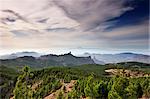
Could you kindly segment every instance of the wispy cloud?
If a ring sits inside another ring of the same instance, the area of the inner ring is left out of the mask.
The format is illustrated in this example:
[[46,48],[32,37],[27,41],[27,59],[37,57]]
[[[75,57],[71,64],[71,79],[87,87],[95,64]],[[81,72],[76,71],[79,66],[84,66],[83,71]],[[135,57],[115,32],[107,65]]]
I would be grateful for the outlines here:
[[22,20],[26,22],[28,22],[25,18],[12,10],[6,9],[1,11],[3,12],[10,13],[11,14],[17,17],[16,18],[16,19],[13,20],[19,19]]
[[[118,27],[112,29],[108,29],[119,21],[114,18],[118,18],[122,15],[131,11],[135,8],[131,6],[125,6],[127,0],[20,0],[0,0],[0,2],[2,5],[0,8],[0,41],[1,39],[0,47],[7,49],[40,49],[44,48],[46,49],[58,47],[56,48],[78,48],[79,46],[90,50],[93,49],[118,49],[146,49],[148,46],[149,33],[148,32],[148,20],[140,20],[140,22],[135,24]],[[114,19],[113,21],[110,19]]]
[[129,10],[130,10],[134,9],[132,7],[128,7],[124,6],[125,2],[124,0],[68,0],[54,0],[55,4],[59,7],[65,12],[67,16],[75,20],[80,23],[82,27],[86,30],[87,28],[87,30],[95,28],[100,25],[104,22],[112,18],[120,16],[120,15]]

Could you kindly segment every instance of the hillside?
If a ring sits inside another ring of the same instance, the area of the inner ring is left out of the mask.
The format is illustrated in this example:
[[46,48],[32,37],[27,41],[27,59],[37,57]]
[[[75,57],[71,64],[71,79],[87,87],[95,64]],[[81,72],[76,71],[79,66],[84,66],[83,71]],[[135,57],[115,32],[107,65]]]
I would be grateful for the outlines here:
[[[71,52],[66,54],[59,55],[51,54],[45,54],[34,52],[16,52],[18,53],[14,53],[5,55],[1,55],[0,58],[1,59],[5,60],[8,59],[14,59],[27,56],[41,59],[48,59],[52,61],[53,59],[53,62],[58,61],[56,62],[61,62],[64,64],[62,65],[71,64],[74,62],[70,63],[69,63],[70,61],[65,61],[66,59],[68,60],[70,58],[72,62],[73,61],[77,63],[78,63],[77,61],[72,58],[76,58],[91,57],[91,58],[94,62],[94,63],[98,64],[102,64],[102,65],[110,63],[128,62],[133,62],[131,61],[145,63],[150,63],[150,56],[148,55],[141,54],[135,53],[126,52],[126,53],[110,54],[100,54],[90,53],[86,53],[79,55],[75,56],[71,54]],[[65,58],[68,54],[69,57],[67,58]],[[58,64],[60,63],[55,63]],[[65,55],[65,57],[63,56]],[[85,62],[84,60],[83,62]],[[71,57],[72,56],[74,57]]]
[[95,64],[93,60],[92,61],[91,57],[78,57],[74,56],[70,53],[62,55],[55,55],[51,54],[38,57],[27,56],[15,58],[16,59],[1,59],[0,62],[1,64],[0,65],[11,67],[22,67],[26,65],[31,66],[33,68],[41,68],[51,66],[73,66],[77,65],[90,64]]
[[[148,98],[149,97],[150,97],[149,91],[150,92],[149,86],[150,82],[150,78],[149,77],[131,78],[127,78],[127,77],[123,75],[119,75],[112,77],[106,77],[98,74],[106,69],[105,68],[97,65],[98,66],[91,65],[87,65],[83,67],[81,66],[77,68],[73,67],[74,68],[68,67],[56,67],[46,68],[41,70],[35,71],[30,72],[30,71],[29,67],[24,67],[22,74],[19,76],[14,90],[13,96],[11,99],[24,97],[25,98],[29,98],[38,99],[42,98],[47,99],[65,99],[65,98],[69,99],[73,99],[96,98],[101,99],[105,98],[112,99],[120,98],[134,99],[144,97]],[[98,69],[101,71],[97,72],[92,72],[97,70]],[[91,70],[88,69],[91,66]],[[84,69],[86,67],[88,68]]]
[[[0,99],[8,99],[10,95],[11,95],[15,85],[17,78],[19,74],[16,68],[16,71],[15,69],[2,66],[0,66],[0,93],[1,91]],[[7,92],[7,96],[6,94]]]
[[[91,88],[95,88],[95,84],[99,84],[102,83],[98,81],[103,81],[103,83],[107,84],[110,80],[111,79],[113,80],[115,78],[112,78],[114,76],[109,76],[107,72],[104,71],[106,70],[113,69],[115,70],[116,68],[123,69],[130,71],[132,74],[132,71],[138,72],[139,70],[130,63],[129,62],[130,66],[125,66],[129,64],[127,62],[126,65],[123,65],[123,63],[117,63],[121,65],[117,65],[115,64],[99,65],[91,64],[87,65],[73,66],[52,66],[47,68],[35,70],[36,69],[32,68],[31,69],[29,73],[30,75],[28,78],[27,84],[29,88],[30,89],[29,85],[30,86],[31,86],[32,91],[30,90],[29,92],[33,92],[35,99],[41,98],[52,97],[57,97],[63,93],[65,94],[65,97],[70,97],[70,95],[74,97],[77,97],[73,95],[72,95],[74,91],[78,93],[79,92],[83,93],[83,95],[82,97],[89,97],[90,95],[83,96],[86,94],[81,90],[75,88],[78,87],[85,88],[86,86],[82,87],[82,83],[88,83],[88,80],[91,75],[94,77],[91,83],[92,84]],[[22,82],[26,81],[21,77],[25,77],[26,76],[22,74],[24,73],[18,68],[12,68],[4,67],[5,66],[1,67],[1,74],[5,75],[6,76],[1,76],[1,81],[3,81],[3,83],[1,85],[1,93],[2,93],[0,97],[4,97],[1,99],[7,99],[7,97],[14,96],[15,93],[13,93],[14,87],[26,89],[24,83]],[[148,65],[143,63],[138,63],[134,62],[134,64],[138,64],[138,65],[140,68],[140,72],[143,74],[147,74],[147,70],[150,70],[149,66],[145,66]],[[144,77],[136,78],[139,76],[136,76],[133,78],[135,82],[141,83],[141,86],[143,86],[142,83],[140,82],[144,82],[149,77]],[[17,87],[16,78],[17,77],[18,77],[19,83],[24,87]],[[128,82],[131,82],[132,80],[132,78],[128,78],[129,77],[125,76],[126,79],[129,79]],[[72,86],[72,81],[75,81],[76,83],[75,82]],[[122,73],[121,72],[120,77],[122,77]],[[11,85],[8,84],[11,82]],[[73,98],[68,98],[71,99],[75,99]],[[119,79],[121,78],[117,78],[115,79]],[[70,90],[69,92],[66,90]],[[7,95],[5,94],[7,91]],[[22,97],[24,96],[20,96],[18,97]],[[27,69],[26,69],[27,71],[29,70]],[[68,87],[71,86],[73,87]],[[23,89],[18,89],[21,90]],[[89,89],[92,90],[94,89]],[[141,89],[144,90],[146,89]]]

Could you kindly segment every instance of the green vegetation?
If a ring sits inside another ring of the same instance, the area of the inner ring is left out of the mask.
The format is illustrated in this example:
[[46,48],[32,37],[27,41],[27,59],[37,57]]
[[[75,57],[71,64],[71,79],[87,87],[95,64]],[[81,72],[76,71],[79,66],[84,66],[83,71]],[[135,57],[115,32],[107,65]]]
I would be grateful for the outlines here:
[[[127,78],[117,76],[110,79],[111,80],[106,80],[98,79],[100,80],[95,80],[93,76],[90,76],[86,78],[81,80],[78,80],[74,88],[70,93],[71,93],[71,99],[84,97],[88,97],[96,99],[107,99],[105,98],[112,99],[135,99],[139,98],[143,96],[150,97],[150,78],[146,78],[126,79]],[[146,81],[146,82],[144,85],[143,82]]]
[[[28,66],[25,66],[21,71],[19,70],[2,66],[0,71],[1,75],[1,97],[0,99],[8,99],[9,97],[13,97],[16,99],[42,99],[50,95],[51,94],[55,93],[55,99],[78,99],[82,98],[101,99],[136,99],[142,97],[150,97],[150,77],[140,77],[134,78],[126,77],[122,75],[110,77],[107,77],[105,73],[105,69],[114,68],[118,68],[140,70],[136,68],[138,67],[130,66],[126,67],[122,64],[115,65],[111,64],[106,64],[108,65],[85,65],[69,67],[63,67],[65,66],[59,67],[52,67],[34,70],[33,68],[29,68]],[[66,91],[68,87],[64,86],[68,84],[74,80],[75,82],[70,89],[70,91]],[[142,67],[139,66],[141,71],[148,67],[142,65]]]
[[42,81],[43,83],[38,86],[37,87],[39,88],[36,88],[36,85],[34,89],[30,81],[31,79],[32,77],[33,79],[33,73],[30,72],[30,68],[26,66],[25,68],[24,66],[23,72],[18,78],[16,84],[16,85],[13,92],[14,94],[14,99],[20,99],[18,98],[29,99],[40,99],[44,97],[50,92],[52,92],[60,88],[61,84],[59,80],[53,77],[48,77],[42,80],[44,81]]
[[95,64],[91,65],[85,65],[79,66],[75,66],[72,68],[76,68],[87,73],[93,73],[97,75],[97,76],[101,76],[101,77],[105,75],[105,71],[104,71],[107,67],[104,65],[98,65]]
[[115,64],[106,64],[106,68],[108,69],[112,68],[115,69],[113,68],[119,69],[117,68],[122,69],[126,69],[136,71],[140,71],[146,73],[150,73],[150,64],[137,62],[120,62],[122,63],[118,63],[114,65]]
[[[2,66],[0,66],[0,91],[1,95],[0,93],[0,99],[5,99],[9,98],[9,97],[11,94],[13,90],[17,77],[18,73],[15,69]],[[6,94],[7,92],[7,96]]]

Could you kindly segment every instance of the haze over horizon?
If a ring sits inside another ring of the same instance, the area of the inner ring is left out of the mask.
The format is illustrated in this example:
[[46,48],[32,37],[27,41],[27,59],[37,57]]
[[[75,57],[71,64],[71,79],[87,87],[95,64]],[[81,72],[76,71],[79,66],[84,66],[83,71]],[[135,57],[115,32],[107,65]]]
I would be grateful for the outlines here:
[[27,51],[31,51],[45,53],[51,53],[58,54],[67,53],[71,51],[74,54],[79,54],[87,52],[92,53],[98,53],[102,54],[109,53],[119,53],[128,52],[145,54],[150,55],[149,24],[149,0],[0,0],[0,55],[8,54],[18,52]]

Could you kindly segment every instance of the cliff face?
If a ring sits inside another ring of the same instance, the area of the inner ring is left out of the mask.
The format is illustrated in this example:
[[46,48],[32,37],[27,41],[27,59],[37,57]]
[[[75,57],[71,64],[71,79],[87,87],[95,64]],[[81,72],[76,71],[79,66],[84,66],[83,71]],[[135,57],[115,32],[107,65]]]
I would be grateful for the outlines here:
[[59,63],[63,66],[67,66],[72,65],[70,66],[74,65],[78,65],[89,64],[95,64],[93,60],[92,61],[91,57],[78,57],[74,56],[70,53],[62,55],[55,55],[49,54],[51,55],[45,55],[38,58],[41,60],[49,61],[50,60],[55,61]]
[[19,66],[23,66],[27,65],[33,67],[40,67],[55,66],[73,66],[78,65],[91,64],[95,64],[93,60],[92,61],[91,57],[78,57],[74,56],[70,53],[62,55],[54,55],[52,54],[41,56],[37,58],[30,56],[19,57],[15,59],[12,59],[0,60],[1,65],[0,63],[0,65],[9,66],[9,67],[12,66],[10,67],[16,66],[14,67]]

